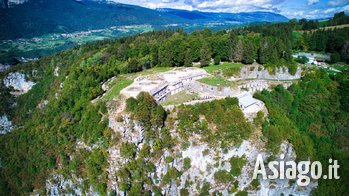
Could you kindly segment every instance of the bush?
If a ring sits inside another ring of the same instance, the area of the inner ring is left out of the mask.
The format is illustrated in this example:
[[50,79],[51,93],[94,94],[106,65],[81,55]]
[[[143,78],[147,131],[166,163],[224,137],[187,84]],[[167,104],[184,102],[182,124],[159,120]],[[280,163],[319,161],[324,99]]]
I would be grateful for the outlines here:
[[171,156],[167,156],[165,159],[166,164],[167,163],[170,163],[174,161],[174,160]]
[[221,61],[221,57],[220,56],[216,56],[214,59],[214,63],[215,65],[219,65]]
[[330,58],[330,62],[332,63],[336,63],[340,61],[341,59],[340,54],[337,52],[335,52],[331,54]]
[[232,157],[230,160],[231,168],[230,173],[234,176],[239,176],[241,173],[242,168],[243,168],[246,163],[246,161],[244,157]]
[[122,157],[127,158],[133,158],[136,150],[136,145],[132,143],[122,143],[120,150],[120,153]]
[[185,157],[187,158],[184,158],[184,162],[183,169],[186,170],[190,169],[191,167],[191,159],[189,157]]
[[299,56],[296,58],[296,62],[303,64],[305,64],[309,62],[309,59],[307,57],[303,56]]
[[230,182],[234,181],[234,179],[232,175],[228,172],[224,170],[220,170],[218,171],[214,174],[214,178],[216,182],[224,184],[228,184]]

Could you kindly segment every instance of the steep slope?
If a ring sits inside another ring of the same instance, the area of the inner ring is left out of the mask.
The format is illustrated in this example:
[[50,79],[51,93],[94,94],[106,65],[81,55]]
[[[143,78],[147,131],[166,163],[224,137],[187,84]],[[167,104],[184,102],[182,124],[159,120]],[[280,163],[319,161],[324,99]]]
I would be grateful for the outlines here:
[[282,15],[266,12],[238,13],[216,13],[168,9],[162,9],[154,10],[132,5],[111,2],[104,0],[100,1],[90,0],[63,0],[59,1],[53,0],[38,0],[20,1],[20,4],[3,0],[0,6],[6,9],[0,9],[0,40],[22,38],[29,38],[50,33],[66,33],[111,27],[112,26],[148,24],[155,26],[160,25],[177,24],[177,26],[191,24],[200,25],[217,22],[230,24],[235,23],[266,22],[287,21],[288,19]]
[[183,19],[170,15],[162,13],[149,9],[137,6],[115,3],[111,3],[104,1],[98,1],[84,0],[80,1],[68,0],[57,1],[53,0],[38,1],[40,0],[32,0],[28,2],[11,8],[0,10],[0,29],[2,29],[0,33],[0,39],[11,39],[36,36],[51,33],[62,33],[86,30],[103,28],[120,25],[132,25],[145,24],[160,25],[178,22],[183,22]]
[[[0,195],[27,195],[33,192],[41,195],[54,194],[93,195],[104,195],[125,192],[129,195],[141,195],[145,193],[171,193],[175,195],[194,191],[206,195],[214,192],[227,193],[235,192],[240,195],[252,194],[271,195],[306,195],[309,191],[299,193],[298,187],[285,181],[251,181],[250,174],[257,153],[277,154],[286,152],[292,160],[297,156],[297,160],[325,160],[331,157],[340,160],[341,166],[340,172],[341,180],[335,181],[318,180],[318,192],[327,195],[339,191],[337,195],[348,195],[348,147],[348,90],[349,80],[348,72],[329,77],[325,72],[312,72],[287,90],[280,85],[271,92],[265,90],[256,97],[265,102],[269,114],[266,120],[262,114],[252,122],[246,121],[236,99],[227,99],[193,105],[182,105],[173,112],[167,112],[147,94],[126,102],[118,100],[118,93],[124,85],[121,76],[126,77],[156,65],[179,66],[174,64],[181,59],[171,62],[171,56],[181,56],[180,51],[188,51],[190,46],[193,54],[199,52],[201,48],[189,43],[200,43],[200,39],[217,41],[228,36],[219,32],[214,36],[208,31],[197,32],[190,35],[182,32],[161,31],[149,33],[117,40],[83,45],[39,60],[14,67],[0,74],[1,80],[11,73],[18,72],[24,74],[26,79],[36,84],[27,93],[14,97],[15,88],[9,88],[0,82],[0,122],[5,122],[6,127],[13,127],[12,132],[0,136]],[[112,78],[118,78],[111,89],[113,96],[109,101],[101,99],[105,91],[104,84]],[[180,43],[188,43],[187,47],[175,47]],[[148,70],[138,74],[150,73],[155,70]],[[57,192],[63,188],[68,192]],[[166,53],[165,48],[174,54]],[[221,43],[229,43],[223,39]]]

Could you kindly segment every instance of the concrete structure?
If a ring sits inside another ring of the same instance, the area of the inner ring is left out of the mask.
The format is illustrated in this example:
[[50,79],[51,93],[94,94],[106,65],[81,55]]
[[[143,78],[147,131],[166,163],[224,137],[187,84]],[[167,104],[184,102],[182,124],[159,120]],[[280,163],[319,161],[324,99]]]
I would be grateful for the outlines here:
[[160,102],[164,100],[169,96],[177,93],[183,90],[192,82],[199,79],[209,76],[209,75],[205,70],[197,68],[192,67],[188,68],[178,68],[173,70],[158,74],[154,75],[143,76],[136,78],[134,82],[128,87],[122,90],[121,93],[127,97],[135,97],[141,92],[147,92],[154,97],[157,102]]
[[239,97],[238,96],[239,105],[241,109],[245,115],[245,117],[249,119],[253,119],[256,115],[258,111],[262,111],[264,107],[265,106],[263,102],[254,98],[253,98],[252,94],[247,93]]

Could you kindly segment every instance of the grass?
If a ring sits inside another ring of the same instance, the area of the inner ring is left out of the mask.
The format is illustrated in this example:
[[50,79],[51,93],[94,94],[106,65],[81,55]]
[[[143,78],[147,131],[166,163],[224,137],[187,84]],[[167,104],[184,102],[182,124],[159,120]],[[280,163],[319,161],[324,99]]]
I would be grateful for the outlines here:
[[119,76],[113,83],[113,85],[107,92],[103,97],[103,100],[112,100],[114,98],[119,96],[120,95],[120,91],[133,83],[133,80],[131,80],[123,76]]
[[225,62],[223,63],[218,65],[214,65],[212,64],[207,67],[202,68],[207,71],[207,72],[213,74],[211,73],[215,73],[221,70],[222,71],[224,72],[224,70],[231,69],[240,70],[243,65],[244,64],[236,63],[231,63]]
[[230,82],[226,80],[222,77],[218,76],[212,76],[214,77],[210,77],[199,79],[198,81],[209,85],[216,86],[223,86],[227,87],[231,85],[231,82]]
[[142,75],[147,75],[159,73],[169,71],[173,69],[173,67],[153,67],[153,68],[145,70],[139,73]]
[[192,93],[188,93],[184,91],[182,91],[178,93],[170,96],[164,101],[160,104],[164,106],[169,105],[177,105],[194,100],[197,96],[197,95]]
[[329,70],[325,69],[325,71],[329,74],[337,74],[338,72],[331,70]]
[[329,21],[327,20],[322,20],[324,21],[319,21],[319,26],[322,27],[326,27],[327,26]]
[[344,71],[349,69],[349,65],[345,64],[334,64],[336,65],[331,65],[331,68],[332,66],[335,70],[336,69],[340,71]]
[[133,83],[133,79],[141,75],[147,75],[159,73],[168,71],[174,68],[170,67],[155,67],[138,73],[134,73],[128,74],[119,75],[116,80],[112,82],[112,86],[106,93],[103,97],[102,99],[105,100],[112,100],[112,99],[117,97],[120,95],[120,91]]

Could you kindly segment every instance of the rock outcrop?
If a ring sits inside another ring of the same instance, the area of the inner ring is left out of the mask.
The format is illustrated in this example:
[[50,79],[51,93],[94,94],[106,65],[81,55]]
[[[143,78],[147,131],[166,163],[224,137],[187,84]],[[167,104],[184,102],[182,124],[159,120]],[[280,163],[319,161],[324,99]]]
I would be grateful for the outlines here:
[[0,116],[0,135],[1,135],[11,132],[13,128],[12,122],[10,121],[6,115],[2,115],[4,116]]
[[24,94],[30,90],[35,84],[35,83],[31,81],[27,81],[24,74],[18,72],[14,72],[14,73],[7,74],[9,75],[3,80],[4,85],[8,88],[13,88],[13,90],[15,90],[14,94]]
[[286,67],[282,67],[276,68],[275,73],[270,73],[267,69],[262,66],[258,65],[250,65],[248,66],[243,66],[241,69],[240,75],[238,79],[258,79],[277,80],[291,80],[300,79],[302,71],[302,70],[299,66],[297,70],[297,71],[294,75],[290,74],[287,68]]

